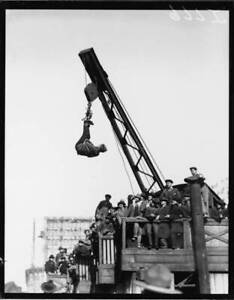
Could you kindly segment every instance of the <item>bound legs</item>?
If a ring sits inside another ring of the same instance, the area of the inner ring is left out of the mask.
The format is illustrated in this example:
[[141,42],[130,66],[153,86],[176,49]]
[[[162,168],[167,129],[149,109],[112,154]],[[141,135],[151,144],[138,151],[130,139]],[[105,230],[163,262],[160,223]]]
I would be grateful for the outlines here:
[[84,120],[83,129],[83,133],[81,137],[76,144],[78,145],[83,143],[86,139],[90,140],[90,128],[89,130],[90,125],[89,122],[85,121]]
[[94,123],[91,122],[93,121],[87,120],[84,121],[83,129],[83,133],[81,137],[78,141],[75,146],[76,150],[79,155],[85,155],[83,156],[93,157],[98,156],[100,152],[106,152],[107,150],[106,146],[103,144],[102,144],[98,146],[93,145],[93,144],[90,140],[90,125]]

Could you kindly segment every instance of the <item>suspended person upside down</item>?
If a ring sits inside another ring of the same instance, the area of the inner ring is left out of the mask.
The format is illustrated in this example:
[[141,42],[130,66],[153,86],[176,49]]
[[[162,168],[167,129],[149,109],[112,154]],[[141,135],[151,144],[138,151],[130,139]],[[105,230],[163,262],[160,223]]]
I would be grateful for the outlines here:
[[88,119],[84,120],[83,129],[83,133],[81,137],[76,144],[75,147],[76,150],[78,155],[81,155],[89,157],[94,157],[98,156],[100,152],[106,152],[107,150],[106,146],[103,144],[96,146],[90,141],[90,125],[93,125],[93,123],[90,119],[86,120]]

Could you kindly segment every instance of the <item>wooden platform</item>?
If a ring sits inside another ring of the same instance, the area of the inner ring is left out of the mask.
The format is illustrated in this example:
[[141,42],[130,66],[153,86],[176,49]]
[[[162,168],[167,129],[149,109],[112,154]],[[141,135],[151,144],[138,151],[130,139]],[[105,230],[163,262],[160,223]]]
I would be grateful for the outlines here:
[[[190,222],[190,219],[183,219],[183,249],[173,250],[172,248],[155,250],[157,249],[137,248],[135,243],[129,243],[130,239],[127,240],[126,235],[129,223],[145,223],[148,221],[144,219],[128,218],[123,218],[122,235],[121,263],[118,262],[118,266],[120,266],[122,271],[131,273],[135,273],[143,268],[147,268],[153,264],[158,264],[158,263],[167,265],[173,273],[184,272],[194,272],[195,270],[192,242],[192,234]],[[221,222],[217,222],[211,219],[208,219],[204,226],[205,232],[205,239],[208,257],[208,268],[209,272],[213,277],[220,273],[220,276],[227,275],[228,271],[228,232],[229,234],[227,218]],[[115,272],[114,272],[116,261],[115,262],[116,247],[113,235],[103,236],[99,233],[99,257],[97,283],[102,284],[114,284],[115,280]]]
[[[167,249],[161,249],[157,250],[153,249],[149,250],[146,248],[126,248],[122,250],[122,258],[121,267],[122,271],[136,271],[143,267],[148,267],[152,264],[160,263],[165,264],[169,267],[171,271],[176,272],[180,271],[183,272],[187,272],[194,271],[194,262],[192,249],[181,249],[177,250]],[[220,247],[215,249],[214,247],[207,248],[208,254],[208,268],[210,272],[228,272],[228,247]]]

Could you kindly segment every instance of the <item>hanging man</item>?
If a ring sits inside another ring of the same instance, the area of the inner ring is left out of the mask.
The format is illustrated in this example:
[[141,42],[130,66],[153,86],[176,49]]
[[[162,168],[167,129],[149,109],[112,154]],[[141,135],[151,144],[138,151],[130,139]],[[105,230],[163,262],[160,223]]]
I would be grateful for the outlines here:
[[75,147],[76,150],[78,155],[81,155],[89,157],[94,157],[98,156],[101,152],[106,152],[107,150],[106,146],[103,144],[96,146],[90,141],[90,125],[93,125],[93,123],[90,119],[86,119],[84,120],[83,129],[83,133],[81,137],[76,144]]
[[76,144],[75,147],[78,155],[81,155],[89,157],[94,157],[98,156],[101,152],[106,152],[107,150],[106,146],[103,144],[96,146],[90,141],[90,125],[94,125],[92,121],[91,120],[92,116],[92,112],[91,109],[92,103],[98,96],[98,92],[96,87],[95,84],[91,83],[85,87],[84,91],[88,102],[88,106],[85,117],[83,120],[84,121],[83,128],[83,133],[81,137]]

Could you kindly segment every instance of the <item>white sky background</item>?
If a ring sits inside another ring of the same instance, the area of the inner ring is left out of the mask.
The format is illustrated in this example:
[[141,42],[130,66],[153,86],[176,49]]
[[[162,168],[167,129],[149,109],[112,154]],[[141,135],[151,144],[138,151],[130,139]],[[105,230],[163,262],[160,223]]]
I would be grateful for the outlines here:
[[[82,121],[87,103],[83,90],[85,86],[84,68],[77,53],[87,48],[93,47],[100,61],[165,177],[174,179],[175,184],[184,182],[184,178],[190,175],[188,168],[192,165],[196,165],[205,176],[209,185],[213,185],[228,176],[228,50],[228,12],[219,12],[219,16],[226,22],[214,24],[211,12],[203,11],[204,21],[182,19],[177,22],[170,18],[170,11],[142,11],[40,10],[12,10],[7,12],[6,45],[6,138],[5,143],[6,155],[5,192],[6,222],[5,233],[6,269],[6,281],[13,280],[22,286],[24,281],[24,269],[30,266],[31,253],[33,218],[39,219],[45,216],[92,216],[97,203],[102,200],[105,193],[112,193],[114,205],[121,198],[125,198],[132,191],[119,154],[111,127],[99,100],[95,101],[93,106],[95,126],[91,127],[91,140],[96,144],[105,143],[109,151],[96,158],[78,157],[74,147],[82,132]],[[135,192],[139,191],[135,183]]]

